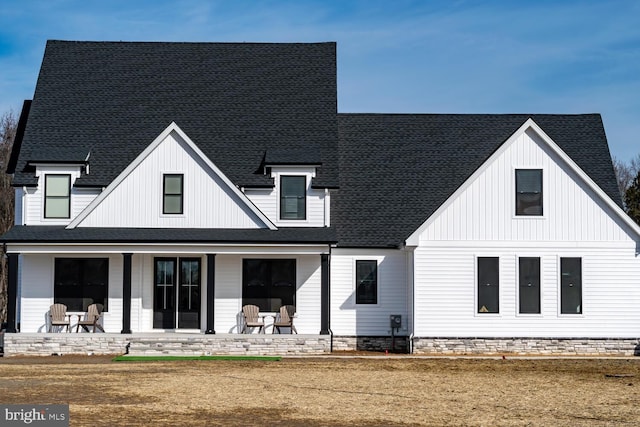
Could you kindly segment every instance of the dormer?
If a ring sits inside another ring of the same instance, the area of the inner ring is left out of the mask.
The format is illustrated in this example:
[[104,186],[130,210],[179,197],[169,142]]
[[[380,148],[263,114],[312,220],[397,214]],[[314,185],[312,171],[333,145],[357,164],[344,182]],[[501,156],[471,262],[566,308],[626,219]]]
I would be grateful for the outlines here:
[[272,179],[273,186],[266,188],[244,188],[245,193],[260,210],[264,212],[277,227],[324,227],[330,225],[330,200],[328,188],[315,188],[313,184],[318,171],[322,164],[319,153],[314,150],[275,149],[266,151],[262,167],[263,173]]
[[[26,224],[67,225],[75,215],[86,203],[85,191],[74,188],[76,180],[89,172],[89,152],[81,153],[65,153],[65,150],[59,150],[56,157],[43,160],[36,159],[27,162],[26,168],[32,170],[37,181],[37,187],[26,189],[24,196],[29,198],[29,202],[25,204],[27,217]],[[91,190],[90,193],[97,194],[99,190]],[[75,200],[79,194],[83,194],[79,199]],[[80,202],[83,206],[78,206]]]

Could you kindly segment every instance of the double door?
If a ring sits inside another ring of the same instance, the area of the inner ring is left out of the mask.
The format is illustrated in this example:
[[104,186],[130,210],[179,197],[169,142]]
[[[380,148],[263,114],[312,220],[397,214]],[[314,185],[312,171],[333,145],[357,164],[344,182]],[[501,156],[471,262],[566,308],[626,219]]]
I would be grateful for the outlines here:
[[160,329],[200,329],[201,303],[201,260],[197,258],[154,258],[154,303],[153,328]]

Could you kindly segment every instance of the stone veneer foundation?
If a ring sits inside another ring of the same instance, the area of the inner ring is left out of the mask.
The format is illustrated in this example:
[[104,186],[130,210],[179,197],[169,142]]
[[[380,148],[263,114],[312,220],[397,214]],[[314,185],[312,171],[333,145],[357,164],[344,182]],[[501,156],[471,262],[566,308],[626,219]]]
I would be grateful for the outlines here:
[[330,335],[247,335],[225,334],[206,335],[202,334],[133,334],[129,335],[117,334],[31,333],[4,334],[4,356],[30,355],[101,354],[158,355],[307,355],[330,353]]
[[441,354],[460,355],[469,354],[473,355],[504,354],[529,355],[546,355],[613,356],[640,356],[640,339],[590,338],[448,338],[413,337],[413,354]]
[[332,351],[391,351],[405,353],[408,351],[408,337],[404,336],[398,336],[393,339],[389,336],[333,336],[332,343]]
[[[393,346],[391,336],[371,336],[367,337],[316,335],[248,335],[226,334],[207,335],[201,334],[134,334],[128,335],[114,334],[34,333],[4,334],[4,356],[35,355],[96,354],[167,355],[308,355],[328,354],[332,351],[355,351],[359,350],[407,352],[409,340],[406,336],[395,337]],[[640,356],[640,339],[554,338],[485,338],[413,337],[413,353],[417,355],[494,355],[498,354],[564,356]]]

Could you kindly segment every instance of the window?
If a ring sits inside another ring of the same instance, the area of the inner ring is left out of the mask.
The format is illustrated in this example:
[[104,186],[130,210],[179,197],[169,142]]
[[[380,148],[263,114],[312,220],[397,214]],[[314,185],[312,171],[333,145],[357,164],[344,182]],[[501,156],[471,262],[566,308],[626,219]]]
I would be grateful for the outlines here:
[[71,175],[45,175],[45,199],[44,218],[70,218],[70,197]]
[[540,258],[536,257],[523,257],[519,259],[519,312],[523,314],[540,314]]
[[373,260],[356,260],[356,304],[377,304],[377,261]]
[[516,169],[516,215],[521,216],[543,216],[542,178],[542,170],[538,169]]
[[306,177],[302,176],[282,176],[280,182],[280,220],[302,220],[306,219]]
[[499,313],[499,257],[478,257],[478,264],[477,268],[478,272],[477,284],[478,288],[478,313]]
[[250,304],[257,305],[261,311],[272,312],[277,312],[282,305],[295,305],[296,279],[296,259],[243,259],[243,305]]
[[163,177],[163,214],[183,214],[183,174],[165,174]]
[[86,311],[89,305],[95,303],[102,304],[106,312],[107,302],[109,263],[108,258],[55,258],[54,267],[54,302],[65,304],[69,311]]
[[560,258],[560,264],[561,278],[560,282],[561,290],[561,314],[582,314],[582,285],[581,258]]

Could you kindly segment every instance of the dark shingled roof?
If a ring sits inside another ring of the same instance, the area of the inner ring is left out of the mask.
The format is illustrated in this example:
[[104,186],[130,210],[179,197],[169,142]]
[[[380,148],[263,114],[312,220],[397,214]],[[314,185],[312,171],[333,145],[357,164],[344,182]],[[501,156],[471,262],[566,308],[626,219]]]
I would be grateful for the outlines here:
[[266,151],[272,149],[314,150],[322,160],[322,166],[313,182],[314,187],[338,187],[337,130],[336,43],[164,43],[134,42],[82,42],[48,41],[17,164],[14,185],[36,185],[32,169],[24,169],[29,160],[58,159],[57,153],[77,150],[79,157],[90,151],[91,174],[82,177],[75,184],[79,186],[106,186],[172,122],[176,123],[237,186],[270,185],[272,181],[259,170]]
[[337,227],[340,247],[399,246],[446,201],[451,194],[504,142],[530,117],[617,203],[622,204],[600,115],[488,114],[339,114],[340,164],[341,187],[332,198],[332,225]]
[[16,226],[1,241],[174,242],[336,242],[343,247],[398,247],[530,117],[618,204],[622,205],[600,115],[488,114],[336,114],[336,43],[305,44],[72,42],[52,41],[48,42],[33,102],[25,103],[9,168],[15,167],[14,186],[36,184],[29,161],[83,161],[89,152],[90,173],[75,181],[78,186],[106,186],[172,122],[176,123],[233,182],[240,187],[273,185],[263,169],[270,164],[319,164],[319,172],[311,185],[318,187],[340,188],[332,196],[331,228],[283,228],[279,230],[111,229]]
[[74,243],[149,243],[153,242],[160,243],[229,243],[250,244],[254,243],[303,244],[330,244],[336,242],[335,230],[329,227],[317,228],[283,228],[279,230],[259,229],[194,229],[174,228],[168,229],[146,228],[91,228],[80,227],[73,229],[67,229],[63,226],[15,226],[0,238],[1,242],[10,243],[16,242],[25,243],[51,243],[56,242],[63,243],[67,242]]

